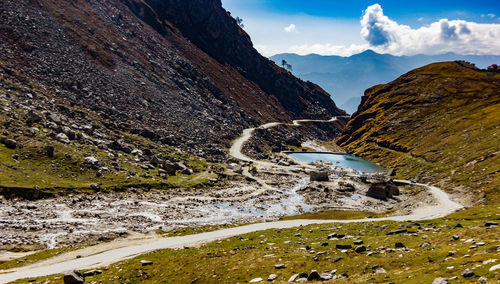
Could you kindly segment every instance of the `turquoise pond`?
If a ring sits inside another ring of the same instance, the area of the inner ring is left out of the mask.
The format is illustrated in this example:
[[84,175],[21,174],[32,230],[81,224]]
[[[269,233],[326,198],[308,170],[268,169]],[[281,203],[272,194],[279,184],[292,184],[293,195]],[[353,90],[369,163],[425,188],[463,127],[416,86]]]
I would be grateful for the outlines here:
[[289,155],[300,161],[305,162],[315,162],[319,160],[329,162],[336,166],[346,168],[350,168],[360,172],[365,172],[370,173],[381,172],[385,170],[385,169],[372,162],[366,160],[359,157],[344,154],[326,153],[317,153],[297,152],[295,153],[290,153]]

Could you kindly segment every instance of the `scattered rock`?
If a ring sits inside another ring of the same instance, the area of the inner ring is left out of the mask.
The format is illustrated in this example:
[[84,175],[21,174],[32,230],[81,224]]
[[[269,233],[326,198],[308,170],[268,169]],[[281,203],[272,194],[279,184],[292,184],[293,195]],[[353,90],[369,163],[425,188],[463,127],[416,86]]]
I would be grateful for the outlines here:
[[487,222],[486,222],[484,226],[487,227],[496,226],[500,225],[496,222],[489,221]]
[[352,249],[352,246],[350,245],[336,244],[336,249]]
[[63,278],[64,284],[80,284],[84,283],[84,278],[82,274],[80,272],[76,271],[66,272]]
[[100,184],[96,183],[92,183],[91,185],[90,183],[90,188],[93,190],[100,190],[101,187]]
[[63,143],[67,143],[66,144],[70,143],[70,141],[67,135],[63,133],[58,133],[55,137],[55,139]]
[[355,240],[353,243],[356,245],[362,245],[364,243],[363,240]]
[[48,145],[44,147],[44,151],[45,150],[47,156],[51,158],[54,157],[54,150],[55,150],[54,146]]
[[287,267],[283,264],[277,264],[273,266],[277,269],[283,269]]
[[153,262],[152,261],[142,260],[140,261],[142,266],[154,265],[153,264]]
[[84,163],[88,165],[98,166],[96,165],[98,165],[98,161],[95,157],[91,156],[87,157],[84,158]]
[[338,238],[340,239],[345,237],[345,234],[341,234],[333,233],[329,235],[328,236],[327,238],[329,239]]
[[359,246],[355,248],[355,252],[360,253],[365,252],[367,250],[365,246],[361,245],[362,246]]
[[474,277],[475,275],[475,273],[471,270],[473,269],[468,268],[464,270],[461,275],[462,277],[467,278]]
[[393,231],[387,233],[386,235],[393,235],[398,234],[405,233],[408,231],[405,229],[402,229]]
[[41,117],[37,114],[31,110],[29,112],[25,114],[24,119],[25,119],[27,124],[30,125],[34,123],[37,123],[41,121],[42,119],[42,117]]
[[485,277],[483,276],[479,278],[478,281],[478,282],[483,283],[488,282],[488,279]]
[[500,269],[500,264],[499,264],[492,266],[489,270],[490,272]]
[[254,283],[261,282],[264,280],[261,278],[255,278],[251,280],[250,279],[249,283]]
[[395,244],[395,248],[405,248],[405,245],[404,244],[400,242],[396,242]]
[[291,276],[288,280],[288,282],[294,282],[299,278],[299,274],[295,274]]
[[437,278],[435,278],[432,283],[433,284],[448,284],[450,283],[448,279],[447,278],[439,277]]
[[308,275],[307,280],[310,281],[317,281],[321,280],[321,276],[320,275],[316,270],[312,270],[310,274]]
[[367,196],[383,200],[387,200],[387,198],[391,198],[395,195],[399,195],[399,190],[397,186],[390,180],[386,180],[388,181],[377,181],[373,183],[371,183],[369,188],[366,194]]
[[268,277],[267,281],[273,281],[277,279],[278,277],[278,275],[276,274],[270,274]]
[[422,247],[422,248],[431,246],[432,245],[428,242],[425,242],[419,246]]
[[87,271],[83,273],[83,277],[90,277],[96,275],[102,274],[102,271],[100,270],[90,270],[92,271]]
[[309,172],[310,181],[329,181],[329,175],[327,170],[314,170]]
[[6,137],[2,137],[0,140],[0,142],[6,146],[7,148],[11,149],[15,149],[17,146],[17,142],[14,140]]
[[338,262],[343,259],[342,257],[338,257],[336,258],[331,262],[335,263]]
[[373,272],[376,274],[383,274],[387,273],[385,269],[381,268],[377,269]]

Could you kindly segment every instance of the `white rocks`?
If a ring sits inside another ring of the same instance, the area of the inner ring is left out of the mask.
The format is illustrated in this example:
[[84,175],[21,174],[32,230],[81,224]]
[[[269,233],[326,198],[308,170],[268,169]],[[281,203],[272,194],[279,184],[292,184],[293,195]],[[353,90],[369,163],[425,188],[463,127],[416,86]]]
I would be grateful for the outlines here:
[[483,261],[483,265],[490,264],[488,263],[493,263],[497,261],[497,259],[490,259]]
[[143,155],[143,151],[139,149],[136,149],[132,150],[131,154],[137,156],[141,156]]
[[278,275],[276,274],[270,274],[268,277],[267,281],[273,281],[277,279],[278,277]]
[[489,270],[490,272],[500,269],[500,264],[499,264],[492,266]]
[[251,280],[250,279],[249,283],[256,283],[261,282],[264,280],[261,278],[255,278]]
[[90,165],[96,165],[98,164],[98,160],[94,157],[92,156],[88,156],[90,157],[85,157],[84,159],[84,163]]
[[446,284],[450,283],[448,279],[447,278],[439,277],[437,278],[435,278],[432,283],[433,284]]
[[488,281],[489,280],[485,277],[483,276],[479,278],[478,281],[480,283],[484,283]]
[[288,282],[295,282],[299,275],[300,274],[295,274],[291,276],[288,280]]
[[464,270],[461,275],[465,278],[469,278],[475,276],[475,273],[470,269],[468,268]]
[[63,133],[60,133],[55,136],[55,139],[63,143],[67,143],[66,144],[70,143],[70,141],[67,135]]

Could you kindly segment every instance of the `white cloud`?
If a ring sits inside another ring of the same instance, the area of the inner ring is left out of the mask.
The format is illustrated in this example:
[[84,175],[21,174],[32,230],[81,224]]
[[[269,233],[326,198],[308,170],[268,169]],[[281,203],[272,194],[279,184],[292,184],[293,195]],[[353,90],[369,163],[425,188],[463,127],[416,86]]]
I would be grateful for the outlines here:
[[369,49],[369,45],[365,44],[359,45],[353,44],[349,46],[339,45],[335,45],[327,43],[328,44],[314,44],[310,45],[306,44],[302,45],[294,45],[288,48],[287,52],[294,53],[301,55],[305,55],[313,53],[315,54],[328,55],[350,56],[364,51]]
[[258,52],[264,56],[268,57],[273,55],[276,53],[270,49],[267,45],[254,45],[254,47]]
[[295,33],[297,32],[295,24],[291,24],[283,29],[285,30],[283,31],[286,31],[288,33]]
[[500,24],[486,24],[456,20],[442,19],[429,25],[414,29],[406,25],[401,25],[384,15],[382,8],[379,4],[374,4],[367,8],[361,20],[361,35],[367,41],[371,48],[378,52],[389,53],[396,55],[411,55],[420,53],[429,54],[436,54],[448,52],[453,52],[465,54],[497,54],[500,50]]
[[489,14],[481,14],[482,19],[483,18],[487,17],[491,18],[495,18],[496,16],[496,15],[492,13],[487,13]]

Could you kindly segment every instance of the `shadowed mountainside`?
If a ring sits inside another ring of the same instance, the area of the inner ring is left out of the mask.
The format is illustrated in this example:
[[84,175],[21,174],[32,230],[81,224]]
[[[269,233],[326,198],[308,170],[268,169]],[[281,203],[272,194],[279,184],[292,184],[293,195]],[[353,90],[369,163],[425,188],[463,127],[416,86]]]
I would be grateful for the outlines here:
[[[290,121],[297,118],[328,118],[346,113],[336,107],[327,93],[314,84],[303,82],[257,53],[248,36],[222,7],[220,0],[171,1],[93,0],[56,1],[42,0],[23,0],[19,1],[0,1],[0,135],[17,143],[10,148],[1,145],[0,186],[8,187],[87,188],[97,173],[102,179],[94,181],[110,187],[125,182],[129,184],[159,184],[158,175],[165,177],[165,170],[172,177],[176,171],[190,173],[181,166],[167,166],[162,162],[181,163],[197,172],[205,169],[204,163],[198,159],[219,162],[227,160],[226,147],[245,128],[270,121]],[[322,136],[333,137],[339,130],[332,128],[319,130]],[[97,157],[100,165],[84,165],[84,157]]]

